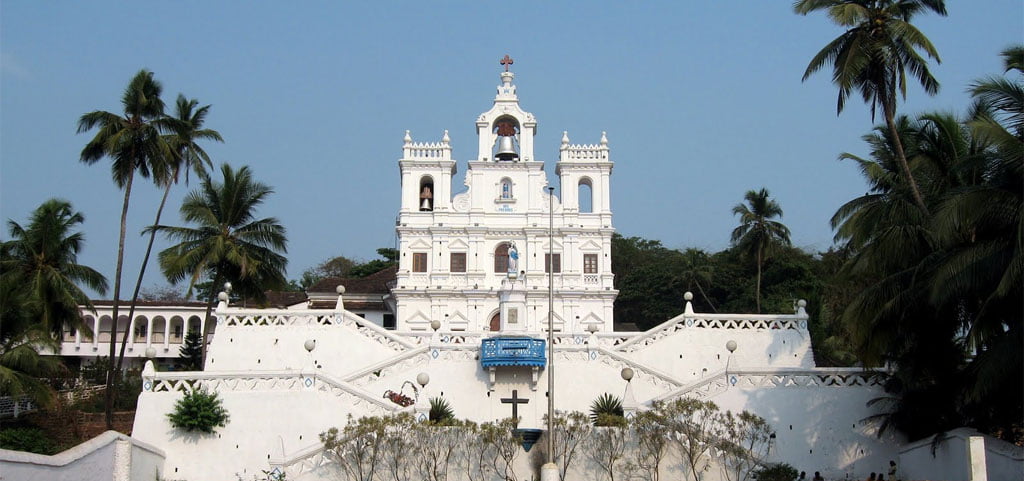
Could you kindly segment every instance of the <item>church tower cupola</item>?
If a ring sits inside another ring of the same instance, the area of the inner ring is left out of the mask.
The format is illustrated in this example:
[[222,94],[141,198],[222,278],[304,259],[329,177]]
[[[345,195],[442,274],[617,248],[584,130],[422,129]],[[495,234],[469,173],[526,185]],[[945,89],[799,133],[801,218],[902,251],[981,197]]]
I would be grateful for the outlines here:
[[478,160],[483,161],[508,162],[519,161],[534,161],[533,148],[536,131],[536,121],[533,115],[521,109],[514,82],[515,74],[508,70],[514,61],[507,55],[499,61],[505,70],[500,74],[501,82],[497,89],[493,107],[488,111],[480,115],[477,121],[477,132],[479,139],[479,153]]

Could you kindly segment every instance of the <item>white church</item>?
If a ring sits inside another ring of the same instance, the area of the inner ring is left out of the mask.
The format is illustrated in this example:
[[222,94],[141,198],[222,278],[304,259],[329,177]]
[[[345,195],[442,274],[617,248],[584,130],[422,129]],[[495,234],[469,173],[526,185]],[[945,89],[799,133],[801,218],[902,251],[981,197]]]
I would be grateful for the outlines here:
[[[614,166],[607,136],[602,132],[594,144],[573,144],[563,131],[555,165],[560,198],[556,197],[534,145],[539,121],[523,108],[506,61],[492,106],[475,119],[478,155],[465,163],[465,190],[452,185],[458,167],[447,131],[437,142],[416,142],[406,131],[400,157],[401,204],[396,225],[400,254],[398,267],[357,282],[330,281],[310,290],[308,300],[272,310],[230,306],[222,294],[203,372],[158,372],[147,362],[132,437],[118,441],[114,467],[133,479],[154,479],[209,481],[251,479],[265,471],[286,474],[288,481],[330,479],[334,470],[317,435],[354,417],[409,412],[423,417],[428,397],[444,397],[459,417],[483,423],[510,417],[516,409],[520,427],[543,429],[548,397],[547,374],[553,362],[556,410],[585,412],[603,392],[621,397],[628,417],[656,401],[689,397],[716,402],[722,410],[749,411],[767,420],[775,434],[767,462],[785,462],[810,475],[819,470],[826,479],[864,479],[898,461],[905,479],[969,479],[968,459],[978,446],[971,433],[952,433],[933,458],[929,440],[912,444],[896,435],[879,436],[864,419],[876,413],[866,402],[884,395],[880,377],[856,368],[817,368],[814,363],[803,300],[791,313],[768,315],[695,313],[685,293],[678,293],[686,312],[645,332],[615,332],[612,307],[617,293],[611,268],[611,176]],[[166,417],[183,393],[200,387],[218,393],[231,419],[213,435],[189,434],[173,428]],[[159,313],[165,332],[157,338],[152,322],[130,352],[177,356],[169,343],[172,312]],[[990,476],[1019,472],[1024,454],[985,438]],[[415,406],[400,406],[383,394],[402,391],[409,385],[419,386]],[[598,474],[582,461],[567,474],[566,481],[597,479]],[[64,353],[89,351],[97,342],[66,338]],[[709,481],[725,478],[713,468],[700,476]],[[553,341],[553,360],[546,354],[549,324]],[[518,479],[531,479],[525,460]],[[671,471],[661,479],[680,479],[681,471]]]

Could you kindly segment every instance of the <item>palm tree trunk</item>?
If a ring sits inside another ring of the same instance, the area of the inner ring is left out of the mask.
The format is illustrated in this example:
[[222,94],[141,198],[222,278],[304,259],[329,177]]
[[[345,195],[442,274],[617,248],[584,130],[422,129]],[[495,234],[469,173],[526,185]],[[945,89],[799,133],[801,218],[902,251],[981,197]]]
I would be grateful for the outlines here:
[[924,201],[917,184],[911,172],[908,161],[906,157],[902,142],[895,124],[894,117],[894,110],[889,106],[884,107],[886,123],[896,151],[900,167],[910,187],[915,204],[919,207],[926,217],[930,216],[929,211]]
[[218,292],[217,287],[222,281],[222,277],[219,268],[214,277],[214,281],[211,287],[211,294],[207,304],[206,310],[204,316],[205,322],[201,324],[203,326],[201,334],[201,370],[205,370],[205,363],[207,348],[206,330],[208,330],[210,315],[217,297]]
[[708,297],[701,285],[698,280],[698,282],[695,282],[696,285],[701,294],[704,299],[708,304],[712,310],[712,311],[717,313],[717,310],[713,304]]
[[[129,310],[129,323],[134,317],[134,312],[136,307],[141,286],[151,253],[156,234],[156,230],[152,229],[150,237],[134,290]],[[154,220],[154,226],[159,225],[161,216],[173,182],[168,181],[160,204]],[[130,334],[127,330],[122,338],[122,342],[117,362],[117,371],[120,372],[123,362],[126,345]],[[168,327],[165,322],[165,335]],[[176,178],[176,174],[171,178]]]
[[760,293],[761,283],[762,261],[762,249],[759,245],[757,252],[757,267],[756,290],[756,309],[758,314],[761,314]]
[[115,367],[115,352],[117,333],[119,300],[121,277],[123,262],[126,232],[126,222],[134,174],[134,169],[131,170],[125,185],[125,193],[121,216],[118,252],[115,271],[115,277],[113,294],[111,338],[109,344],[109,366],[105,394],[105,417],[107,430],[113,430],[113,410],[115,378],[117,374]]

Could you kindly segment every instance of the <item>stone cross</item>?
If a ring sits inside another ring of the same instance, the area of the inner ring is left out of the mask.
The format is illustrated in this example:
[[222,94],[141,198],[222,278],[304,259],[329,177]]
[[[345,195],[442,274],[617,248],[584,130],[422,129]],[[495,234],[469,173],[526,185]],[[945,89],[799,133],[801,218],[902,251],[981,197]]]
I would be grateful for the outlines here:
[[515,427],[518,428],[519,417],[518,414],[518,404],[525,404],[529,403],[529,399],[518,398],[517,390],[512,390],[512,398],[501,398],[501,402],[507,404],[512,404],[512,415],[514,422]]
[[500,60],[500,64],[504,66],[505,68],[505,72],[509,72],[509,66],[513,64],[514,62],[512,58],[508,55],[507,54]]

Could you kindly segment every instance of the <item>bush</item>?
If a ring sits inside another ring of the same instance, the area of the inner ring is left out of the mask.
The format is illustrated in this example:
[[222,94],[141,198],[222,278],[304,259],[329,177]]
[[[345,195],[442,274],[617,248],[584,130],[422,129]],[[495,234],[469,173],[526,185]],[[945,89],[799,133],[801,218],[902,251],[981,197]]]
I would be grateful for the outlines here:
[[753,477],[758,481],[795,481],[798,476],[798,471],[790,465],[785,463],[778,463],[769,465],[754,472]]
[[187,394],[175,404],[174,411],[167,416],[173,427],[186,430],[190,432],[197,431],[204,433],[213,433],[216,427],[225,427],[230,417],[216,393],[209,393],[204,389],[197,389]]
[[617,397],[608,393],[603,393],[596,399],[592,403],[590,407],[590,415],[592,423],[596,426],[617,426],[625,424],[624,412],[621,400]]
[[0,448],[18,451],[22,451],[45,455],[51,455],[58,452],[57,444],[51,439],[47,435],[42,429],[27,427],[13,427],[0,430]]
[[450,405],[447,400],[441,397],[430,398],[429,422],[436,424],[444,424],[455,420],[455,416],[453,408]]

